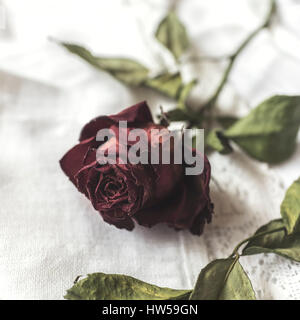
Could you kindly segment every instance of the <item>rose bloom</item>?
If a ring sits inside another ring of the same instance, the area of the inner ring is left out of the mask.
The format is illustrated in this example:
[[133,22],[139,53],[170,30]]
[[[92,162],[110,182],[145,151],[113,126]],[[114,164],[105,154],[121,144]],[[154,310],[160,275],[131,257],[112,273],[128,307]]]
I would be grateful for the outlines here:
[[[101,129],[110,129],[117,134],[113,142],[119,143],[118,137],[119,121],[127,121],[127,133],[136,128],[144,129],[147,133],[152,129],[158,129],[167,128],[154,123],[149,109],[146,102],[141,102],[115,115],[98,117],[85,125],[81,132],[78,144],[66,153],[60,161],[61,168],[78,190],[84,194],[91,202],[94,207],[100,214],[105,222],[112,224],[119,228],[130,230],[134,229],[134,222],[146,227],[151,227],[159,223],[164,223],[177,230],[189,229],[192,234],[200,235],[203,231],[205,223],[210,223],[213,209],[209,194],[210,164],[204,155],[204,168],[202,173],[198,175],[185,175],[186,164],[133,164],[129,163],[125,164],[120,163],[112,164],[100,164],[96,158],[97,149],[110,144],[110,141],[102,142],[96,140],[97,132]],[[151,140],[149,135],[149,145],[158,143]],[[117,153],[117,158],[122,155]],[[117,151],[121,149],[117,147]]]

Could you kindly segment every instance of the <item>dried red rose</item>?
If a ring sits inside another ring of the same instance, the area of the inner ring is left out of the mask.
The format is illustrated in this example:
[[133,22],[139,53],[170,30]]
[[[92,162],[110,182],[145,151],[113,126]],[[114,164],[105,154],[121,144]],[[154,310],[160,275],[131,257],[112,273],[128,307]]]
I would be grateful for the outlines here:
[[159,223],[165,223],[177,230],[188,229],[194,234],[199,235],[203,232],[204,224],[210,222],[213,208],[209,195],[210,166],[206,156],[204,160],[204,171],[199,175],[184,175],[184,165],[172,164],[108,164],[100,165],[96,160],[97,148],[104,143],[96,140],[97,132],[101,129],[108,128],[117,133],[120,121],[127,121],[128,125],[127,132],[139,127],[148,131],[153,128],[161,129],[162,126],[154,124],[151,114],[146,102],[141,102],[115,115],[98,117],[87,124],[83,129],[79,138],[80,143],[67,152],[60,162],[61,168],[70,179],[80,192],[84,193],[105,221],[118,227],[130,230],[134,229],[134,221],[143,226],[150,227]]

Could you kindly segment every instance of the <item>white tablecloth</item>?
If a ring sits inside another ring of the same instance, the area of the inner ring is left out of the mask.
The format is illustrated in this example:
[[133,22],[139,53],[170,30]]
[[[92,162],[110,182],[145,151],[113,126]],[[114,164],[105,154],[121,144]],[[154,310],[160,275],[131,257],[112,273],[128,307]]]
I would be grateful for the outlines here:
[[[236,243],[253,233],[257,228],[271,219],[279,217],[279,206],[286,189],[300,174],[299,165],[300,150],[299,145],[293,157],[281,165],[272,167],[250,160],[239,151],[227,157],[215,154],[210,157],[213,175],[217,183],[211,182],[212,196],[216,206],[214,219],[200,238],[186,232],[175,232],[164,225],[148,229],[137,226],[133,232],[121,230],[104,223],[87,199],[76,190],[59,168],[58,161],[67,150],[76,143],[81,127],[96,115],[115,113],[126,107],[146,99],[155,114],[161,104],[166,109],[172,106],[172,101],[143,89],[130,90],[106,74],[96,71],[55,44],[48,41],[49,37],[82,43],[98,54],[126,56],[137,59],[155,71],[174,67],[172,59],[153,38],[155,27],[168,8],[169,1],[153,0],[76,1],[66,0],[1,0],[0,9],[5,20],[0,31],[0,144],[1,148],[0,175],[0,299],[61,299],[76,276],[99,271],[127,274],[158,285],[176,288],[192,288],[200,269],[213,259],[228,256]],[[280,0],[277,20],[271,30],[262,32],[241,55],[230,77],[230,82],[220,100],[224,112],[245,113],[263,99],[277,93],[300,94],[300,0]],[[233,51],[246,35],[263,20],[269,2],[265,0],[177,0],[178,14],[187,27],[193,46],[194,56],[223,56]],[[271,254],[242,258],[241,262],[251,278],[259,299],[300,299],[300,265]],[[183,71],[187,81],[196,75],[200,82],[193,95],[200,100],[208,97],[221,74],[223,64],[202,60],[195,64],[187,63]]]

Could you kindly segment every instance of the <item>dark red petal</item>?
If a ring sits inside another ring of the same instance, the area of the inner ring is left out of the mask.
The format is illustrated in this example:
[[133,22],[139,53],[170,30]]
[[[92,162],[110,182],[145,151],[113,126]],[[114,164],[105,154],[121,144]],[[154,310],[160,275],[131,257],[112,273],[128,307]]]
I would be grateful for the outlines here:
[[154,194],[153,200],[156,201],[160,199],[162,199],[168,196],[174,189],[183,177],[183,166],[178,164],[160,164],[156,165],[151,165],[154,169],[157,176],[155,183],[156,184],[153,191],[155,195]]
[[176,229],[190,229],[193,234],[201,235],[205,223],[209,223],[211,219],[212,207],[209,196],[209,187],[208,187],[210,172],[210,167],[208,161],[205,161],[205,168],[203,173],[198,176],[184,176],[177,188],[172,194],[163,201],[152,207],[141,210],[135,214],[134,219],[141,225],[150,227],[159,223],[166,223],[170,226]]
[[96,150],[92,148],[87,151],[87,152],[84,158],[84,164],[83,166],[77,173],[74,177],[75,181],[76,181],[76,185],[79,191],[83,193],[89,198],[89,196],[86,188],[89,176],[91,169],[96,167],[97,166],[96,157]]
[[91,137],[95,137],[96,136],[98,131],[105,128],[108,128],[115,122],[106,116],[100,116],[96,118],[95,118],[85,125],[81,131],[80,135],[79,140],[80,141],[87,139]]
[[85,157],[89,149],[92,142],[93,138],[91,138],[81,142],[81,143],[75,146],[70,150],[66,153],[60,161],[60,165],[65,174],[69,177],[72,182],[76,185],[75,178],[74,179],[75,176],[84,165]]
[[195,219],[193,223],[191,229],[190,227],[190,232],[195,235],[200,235],[203,233],[204,227],[206,223],[210,223],[212,219],[213,208],[214,208],[213,204],[209,201],[207,204],[207,205]]
[[142,102],[127,108],[115,115],[109,116],[109,118],[117,122],[122,121],[127,121],[131,124],[132,123],[136,124],[140,123],[153,122],[153,119],[149,108],[146,102],[147,101],[142,101]]
[[101,215],[104,221],[115,226],[120,229],[126,229],[130,231],[133,230],[134,226],[134,224],[133,220],[129,217],[124,217],[124,219],[120,220],[119,219],[117,220],[113,219],[107,212],[103,213],[104,212],[100,212]]
[[127,121],[129,125],[131,124],[138,125],[139,123],[154,122],[149,108],[146,102],[144,101],[125,109],[116,115],[106,116],[101,116],[94,119],[84,126],[81,132],[79,140],[80,141],[84,140],[91,137],[95,137],[100,129],[108,128],[120,121]]

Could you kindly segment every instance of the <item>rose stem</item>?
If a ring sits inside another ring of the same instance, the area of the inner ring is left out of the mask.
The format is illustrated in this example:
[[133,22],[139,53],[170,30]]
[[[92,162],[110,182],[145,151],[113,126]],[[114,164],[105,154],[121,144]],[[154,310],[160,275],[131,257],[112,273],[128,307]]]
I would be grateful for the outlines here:
[[226,83],[234,65],[236,60],[239,55],[246,47],[257,34],[262,30],[268,27],[271,21],[273,15],[276,9],[276,5],[275,0],[270,0],[270,9],[265,20],[262,25],[261,25],[248,36],[237,49],[236,52],[229,57],[229,63],[217,88],[215,92],[205,105],[201,108],[201,112],[207,110],[211,108],[215,105],[215,103],[223,89]]

